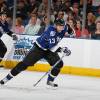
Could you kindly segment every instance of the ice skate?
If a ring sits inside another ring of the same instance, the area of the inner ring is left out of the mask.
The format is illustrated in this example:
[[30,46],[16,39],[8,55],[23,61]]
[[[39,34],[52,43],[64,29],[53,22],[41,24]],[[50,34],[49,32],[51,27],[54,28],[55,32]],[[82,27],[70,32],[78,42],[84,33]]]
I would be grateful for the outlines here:
[[0,82],[0,85],[4,85],[5,83],[2,79]]
[[51,81],[47,81],[47,88],[50,89],[57,89],[58,88],[58,84],[54,83]]
[[8,74],[4,79],[0,80],[0,85],[3,85],[13,78],[14,77],[10,74]]

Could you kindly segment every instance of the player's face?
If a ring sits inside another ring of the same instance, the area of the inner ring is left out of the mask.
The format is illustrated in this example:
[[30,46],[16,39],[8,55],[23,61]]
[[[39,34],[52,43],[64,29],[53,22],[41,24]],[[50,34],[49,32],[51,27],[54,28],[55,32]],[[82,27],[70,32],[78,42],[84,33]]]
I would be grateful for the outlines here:
[[56,28],[58,32],[62,32],[60,31],[64,30],[64,24],[63,26],[61,25],[56,25]]
[[7,18],[7,15],[6,14],[2,14],[1,18],[4,22]]
[[99,30],[100,30],[100,23],[99,21],[96,25],[96,29]]

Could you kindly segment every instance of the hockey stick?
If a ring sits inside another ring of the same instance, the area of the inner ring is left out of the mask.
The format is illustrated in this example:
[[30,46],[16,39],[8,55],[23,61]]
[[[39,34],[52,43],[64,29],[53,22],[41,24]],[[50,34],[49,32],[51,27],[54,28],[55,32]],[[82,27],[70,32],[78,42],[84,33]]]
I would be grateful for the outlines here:
[[[54,64],[52,68],[54,68],[65,56],[69,56],[71,53],[71,51],[69,49],[67,52],[63,52],[63,54],[61,58]],[[48,73],[53,69],[51,69],[43,75],[33,86],[35,87]]]

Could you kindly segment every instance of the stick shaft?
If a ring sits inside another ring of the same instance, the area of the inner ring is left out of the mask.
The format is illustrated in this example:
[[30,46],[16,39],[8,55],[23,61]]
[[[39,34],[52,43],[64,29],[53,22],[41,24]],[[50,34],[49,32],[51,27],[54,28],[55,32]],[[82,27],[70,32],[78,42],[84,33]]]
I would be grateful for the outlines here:
[[65,55],[64,53],[63,56],[53,65],[52,69],[47,72],[33,85],[35,87],[46,75],[58,64],[62,59]]

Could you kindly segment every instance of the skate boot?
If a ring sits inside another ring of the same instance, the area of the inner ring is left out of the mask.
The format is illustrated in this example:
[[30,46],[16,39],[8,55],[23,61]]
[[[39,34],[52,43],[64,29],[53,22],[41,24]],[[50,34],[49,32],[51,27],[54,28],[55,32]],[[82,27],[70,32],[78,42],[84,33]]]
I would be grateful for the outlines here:
[[47,85],[51,87],[58,87],[58,84],[56,84],[51,81],[47,81]]
[[0,82],[0,85],[4,85],[5,83],[2,79]]
[[59,85],[54,83],[55,76],[54,76],[50,74],[48,75],[47,86],[49,88],[57,88],[58,86]]

